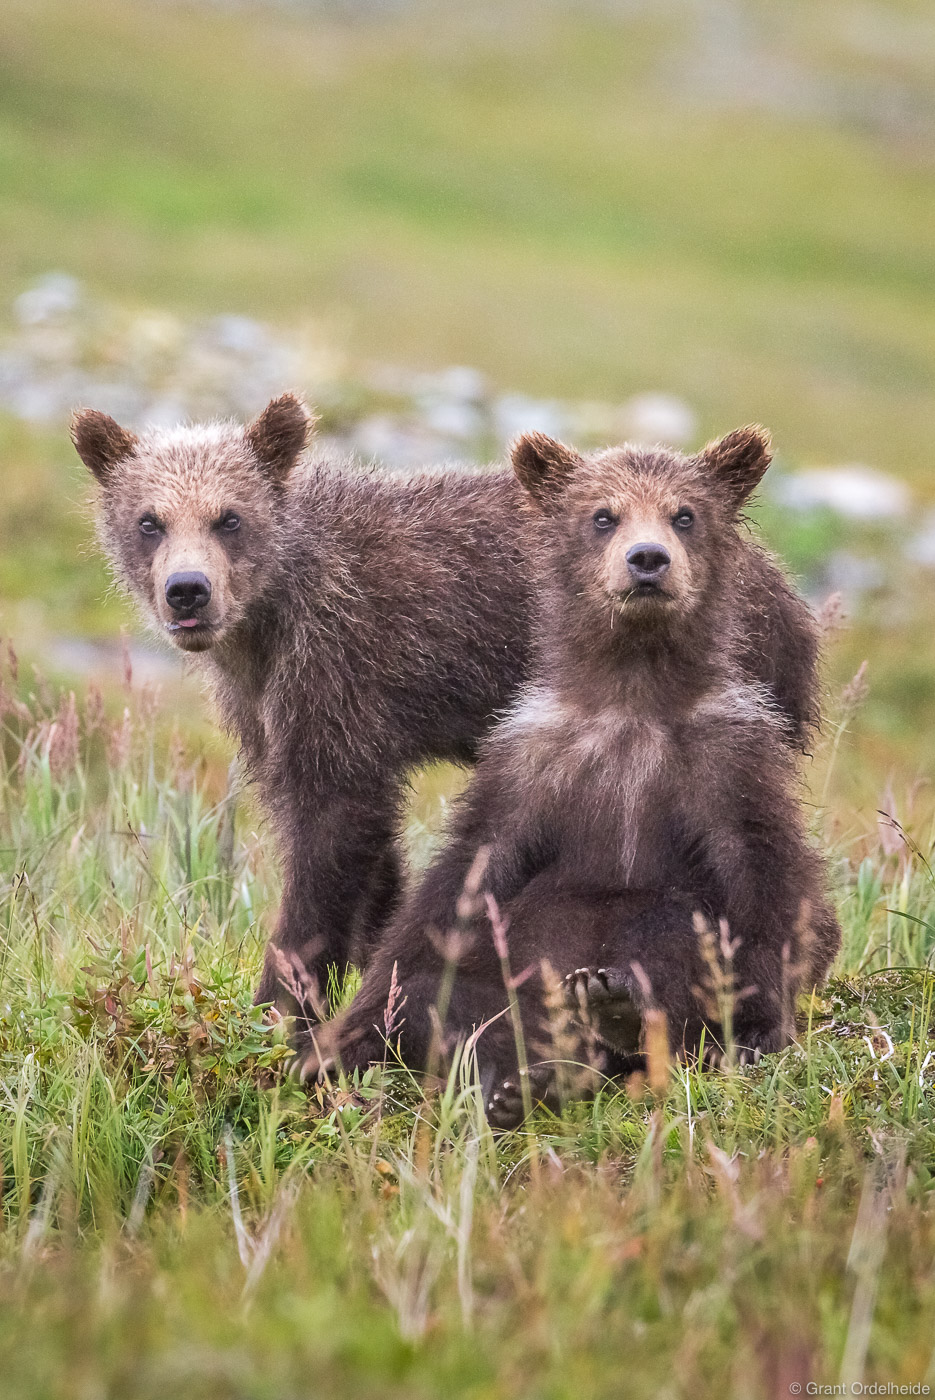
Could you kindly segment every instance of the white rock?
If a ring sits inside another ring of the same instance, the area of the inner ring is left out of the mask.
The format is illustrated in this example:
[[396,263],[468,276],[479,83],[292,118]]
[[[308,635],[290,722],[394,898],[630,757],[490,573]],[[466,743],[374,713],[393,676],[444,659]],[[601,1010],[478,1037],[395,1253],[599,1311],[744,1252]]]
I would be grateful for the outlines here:
[[451,366],[435,375],[427,376],[426,391],[430,396],[433,392],[441,398],[455,400],[477,404],[483,402],[489,392],[486,379],[482,372],[472,367],[464,366]]
[[353,448],[366,459],[373,459],[392,468],[415,468],[458,461],[461,455],[456,446],[449,441],[412,424],[402,424],[388,415],[371,415],[358,425],[351,438]]
[[63,272],[50,272],[17,297],[13,303],[15,316],[22,326],[36,325],[45,321],[72,314],[78,309],[82,298],[81,284],[77,279]]
[[415,396],[416,406],[421,420],[432,432],[463,443],[481,435],[488,427],[485,409],[487,386],[484,376],[478,371],[468,367],[454,366],[437,374],[421,376]]
[[22,378],[18,383],[11,385],[4,395],[4,403],[14,415],[27,422],[52,424],[65,422],[75,407],[90,403],[87,378],[77,370],[42,375],[33,373]]
[[495,402],[493,412],[495,432],[498,438],[507,442],[522,433],[536,431],[558,438],[569,435],[570,423],[568,415],[561,404],[555,401],[534,399],[517,393],[500,396]]
[[235,354],[249,356],[266,349],[270,340],[268,328],[260,322],[245,316],[233,314],[228,314],[214,317],[206,329],[206,339],[221,349]]
[[910,538],[905,549],[905,554],[908,559],[928,568],[935,568],[935,511],[928,511],[923,518],[921,529]]
[[855,464],[833,468],[811,469],[775,478],[772,489],[775,498],[791,509],[806,511],[825,507],[844,517],[869,522],[876,520],[898,518],[906,514],[911,504],[911,491],[903,481],[867,466]]
[[698,430],[697,417],[690,405],[678,397],[663,393],[646,393],[632,397],[621,406],[620,415],[627,437],[633,441],[647,443],[663,443],[678,447],[685,446],[693,440]]
[[140,416],[144,401],[141,391],[129,382],[110,382],[88,381],[83,389],[82,394],[85,404],[109,415],[122,424],[134,427],[140,424]]
[[4,406],[18,418],[31,423],[52,423],[62,418],[66,410],[62,395],[57,385],[35,381],[26,381],[4,396]]
[[421,413],[422,420],[430,430],[444,437],[466,442],[478,437],[483,431],[485,426],[484,416],[475,404],[453,398],[452,400],[440,400],[425,406]]
[[887,580],[888,572],[879,559],[858,555],[848,550],[836,550],[826,559],[824,570],[825,581],[829,592],[838,592],[851,602],[856,602],[865,593],[881,588]]
[[161,396],[150,401],[141,412],[140,417],[141,425],[146,428],[172,428],[186,421],[189,416],[184,402],[181,397]]

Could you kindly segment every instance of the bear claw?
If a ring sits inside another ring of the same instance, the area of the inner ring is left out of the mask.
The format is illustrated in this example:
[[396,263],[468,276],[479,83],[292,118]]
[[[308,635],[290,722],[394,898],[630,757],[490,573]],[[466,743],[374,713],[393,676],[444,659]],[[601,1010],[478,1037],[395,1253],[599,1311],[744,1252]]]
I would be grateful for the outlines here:
[[336,1060],[332,1057],[318,1057],[312,1053],[298,1066],[298,1074],[299,1082],[303,1084],[311,1082],[319,1084],[325,1084],[328,1078],[336,1073]]
[[590,1001],[611,999],[614,994],[609,986],[607,969],[601,968],[590,968],[585,967],[577,969],[566,977],[563,984],[566,992],[566,998],[572,1006],[583,1010]]
[[524,1107],[520,1087],[515,1081],[507,1079],[492,1093],[487,1105],[487,1117],[491,1126],[501,1130],[508,1130],[516,1127],[522,1122],[524,1115]]
[[633,993],[633,984],[629,974],[615,967],[579,967],[564,978],[563,983],[566,1005],[577,1012],[584,1023],[592,1029],[609,1045],[623,1053],[632,1053],[638,1050],[642,1019],[640,1010]]
[[[521,1083],[518,1075],[503,1080],[492,1092],[486,1104],[486,1114],[491,1127],[500,1131],[507,1131],[520,1126],[525,1118],[525,1108]],[[538,1071],[534,1068],[528,1072],[529,1093],[533,1106],[547,1098],[552,1076],[547,1069]]]
[[[710,1041],[705,1047],[702,1059],[702,1068],[710,1070],[726,1070],[730,1068],[731,1062],[731,1056],[719,1045]],[[759,1065],[763,1051],[761,1046],[737,1046],[734,1051],[733,1062],[735,1068],[755,1067]]]

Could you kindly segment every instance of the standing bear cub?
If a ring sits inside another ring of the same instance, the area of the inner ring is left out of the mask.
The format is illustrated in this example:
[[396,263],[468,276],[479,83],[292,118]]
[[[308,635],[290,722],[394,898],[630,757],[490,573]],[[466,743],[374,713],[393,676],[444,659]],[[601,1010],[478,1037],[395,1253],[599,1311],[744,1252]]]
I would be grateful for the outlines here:
[[[327,987],[327,966],[359,958],[397,898],[398,874],[395,840],[407,774],[433,758],[469,762],[497,712],[509,704],[528,667],[530,586],[518,542],[517,485],[505,471],[426,471],[410,477],[340,469],[301,460],[313,420],[302,403],[290,394],[272,402],[247,428],[225,423],[133,434],[99,412],[84,410],[72,420],[73,443],[98,482],[101,539],[119,577],[144,605],[159,632],[204,663],[222,718],[236,735],[274,823],[284,860],[284,889],[279,921],[256,998],[308,1016]],[[300,1008],[289,990],[303,993]]]
[[[408,772],[433,758],[467,762],[526,677],[531,650],[531,563],[520,541],[523,493],[511,470],[427,471],[407,476],[342,468],[303,457],[312,419],[300,400],[284,394],[246,427],[227,423],[134,434],[94,409],[75,414],[73,443],[99,485],[100,537],[120,579],[143,604],[157,630],[204,665],[224,722],[236,733],[277,832],[284,865],[284,899],[257,998],[294,1010],[288,986],[327,988],[327,968],[360,956],[397,901],[396,840]],[[740,666],[746,678],[762,684],[787,718],[789,743],[803,745],[817,716],[816,631],[809,611],[755,541],[736,539],[733,566],[744,582],[738,593]],[[710,455],[693,459],[700,480],[710,471]]]
[[839,944],[839,927],[827,897],[822,860],[806,839],[785,715],[743,664],[746,642],[745,551],[737,516],[771,460],[762,429],[736,431],[696,458],[628,447],[587,457],[538,434],[519,440],[513,461],[533,517],[530,534],[543,583],[536,619],[538,662],[534,683],[487,742],[474,779],[460,803],[449,842],[385,933],[348,1014],[315,1031],[306,1073],[334,1059],[350,1070],[385,1055],[386,1006],[395,1004],[401,1052],[420,1065],[485,1023],[476,1048],[490,1116],[499,1124],[514,1122],[522,1101],[502,961],[504,933],[531,1060],[537,1094],[549,1087],[549,1020],[543,959],[564,983],[570,1007],[621,1057],[639,1052],[644,1011],[653,1006],[665,1012],[673,1051],[696,1051],[703,1035],[723,1042],[726,1029],[714,1000],[704,930],[727,929],[735,990],[732,1033],[742,1053],[776,1050],[790,1037],[795,993],[823,976]]

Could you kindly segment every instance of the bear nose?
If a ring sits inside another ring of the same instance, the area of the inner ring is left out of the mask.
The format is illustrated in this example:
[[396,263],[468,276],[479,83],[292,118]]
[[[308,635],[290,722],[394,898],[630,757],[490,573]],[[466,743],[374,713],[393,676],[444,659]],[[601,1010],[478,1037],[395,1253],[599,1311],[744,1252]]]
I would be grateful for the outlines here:
[[192,612],[206,606],[211,596],[211,583],[201,571],[174,572],[167,580],[165,588],[165,597],[170,607],[177,612]]
[[626,558],[630,573],[636,583],[656,582],[669,568],[671,561],[668,551],[661,544],[641,542],[634,545],[627,551]]

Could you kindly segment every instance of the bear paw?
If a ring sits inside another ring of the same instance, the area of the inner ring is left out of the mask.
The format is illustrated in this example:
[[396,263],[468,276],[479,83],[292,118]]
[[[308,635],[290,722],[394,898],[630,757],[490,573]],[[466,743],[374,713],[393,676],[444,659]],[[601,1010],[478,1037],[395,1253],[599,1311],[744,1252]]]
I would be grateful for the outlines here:
[[316,1051],[311,1050],[301,1057],[296,1057],[295,1072],[301,1084],[313,1083],[322,1084],[326,1083],[329,1077],[336,1075],[337,1071],[337,1065],[333,1056],[327,1055],[319,1055]]
[[[521,1125],[525,1116],[521,1079],[519,1072],[501,1082],[492,1092],[486,1104],[486,1115],[491,1127],[498,1131],[508,1131]],[[533,1068],[527,1072],[530,1097],[534,1108],[538,1102],[547,1101],[552,1082],[552,1072],[544,1067]]]
[[732,1056],[713,1038],[706,1042],[702,1060],[705,1069],[727,1069],[732,1062],[737,1067],[758,1066],[762,1055],[777,1052],[789,1044],[790,1036],[780,1023],[765,1022],[754,1026],[749,1025],[737,1030]]
[[642,1014],[636,999],[634,981],[628,973],[612,967],[585,967],[577,969],[564,978],[563,987],[566,1004],[578,1013],[583,1023],[595,1032],[607,1045],[624,1054],[633,1054],[639,1050],[642,1025]]
[[758,1064],[762,1051],[758,1048],[753,1049],[745,1047],[735,1046],[733,1056],[719,1045],[709,1041],[705,1045],[701,1061],[701,1067],[707,1070],[728,1070],[732,1064],[736,1068],[742,1068]]

